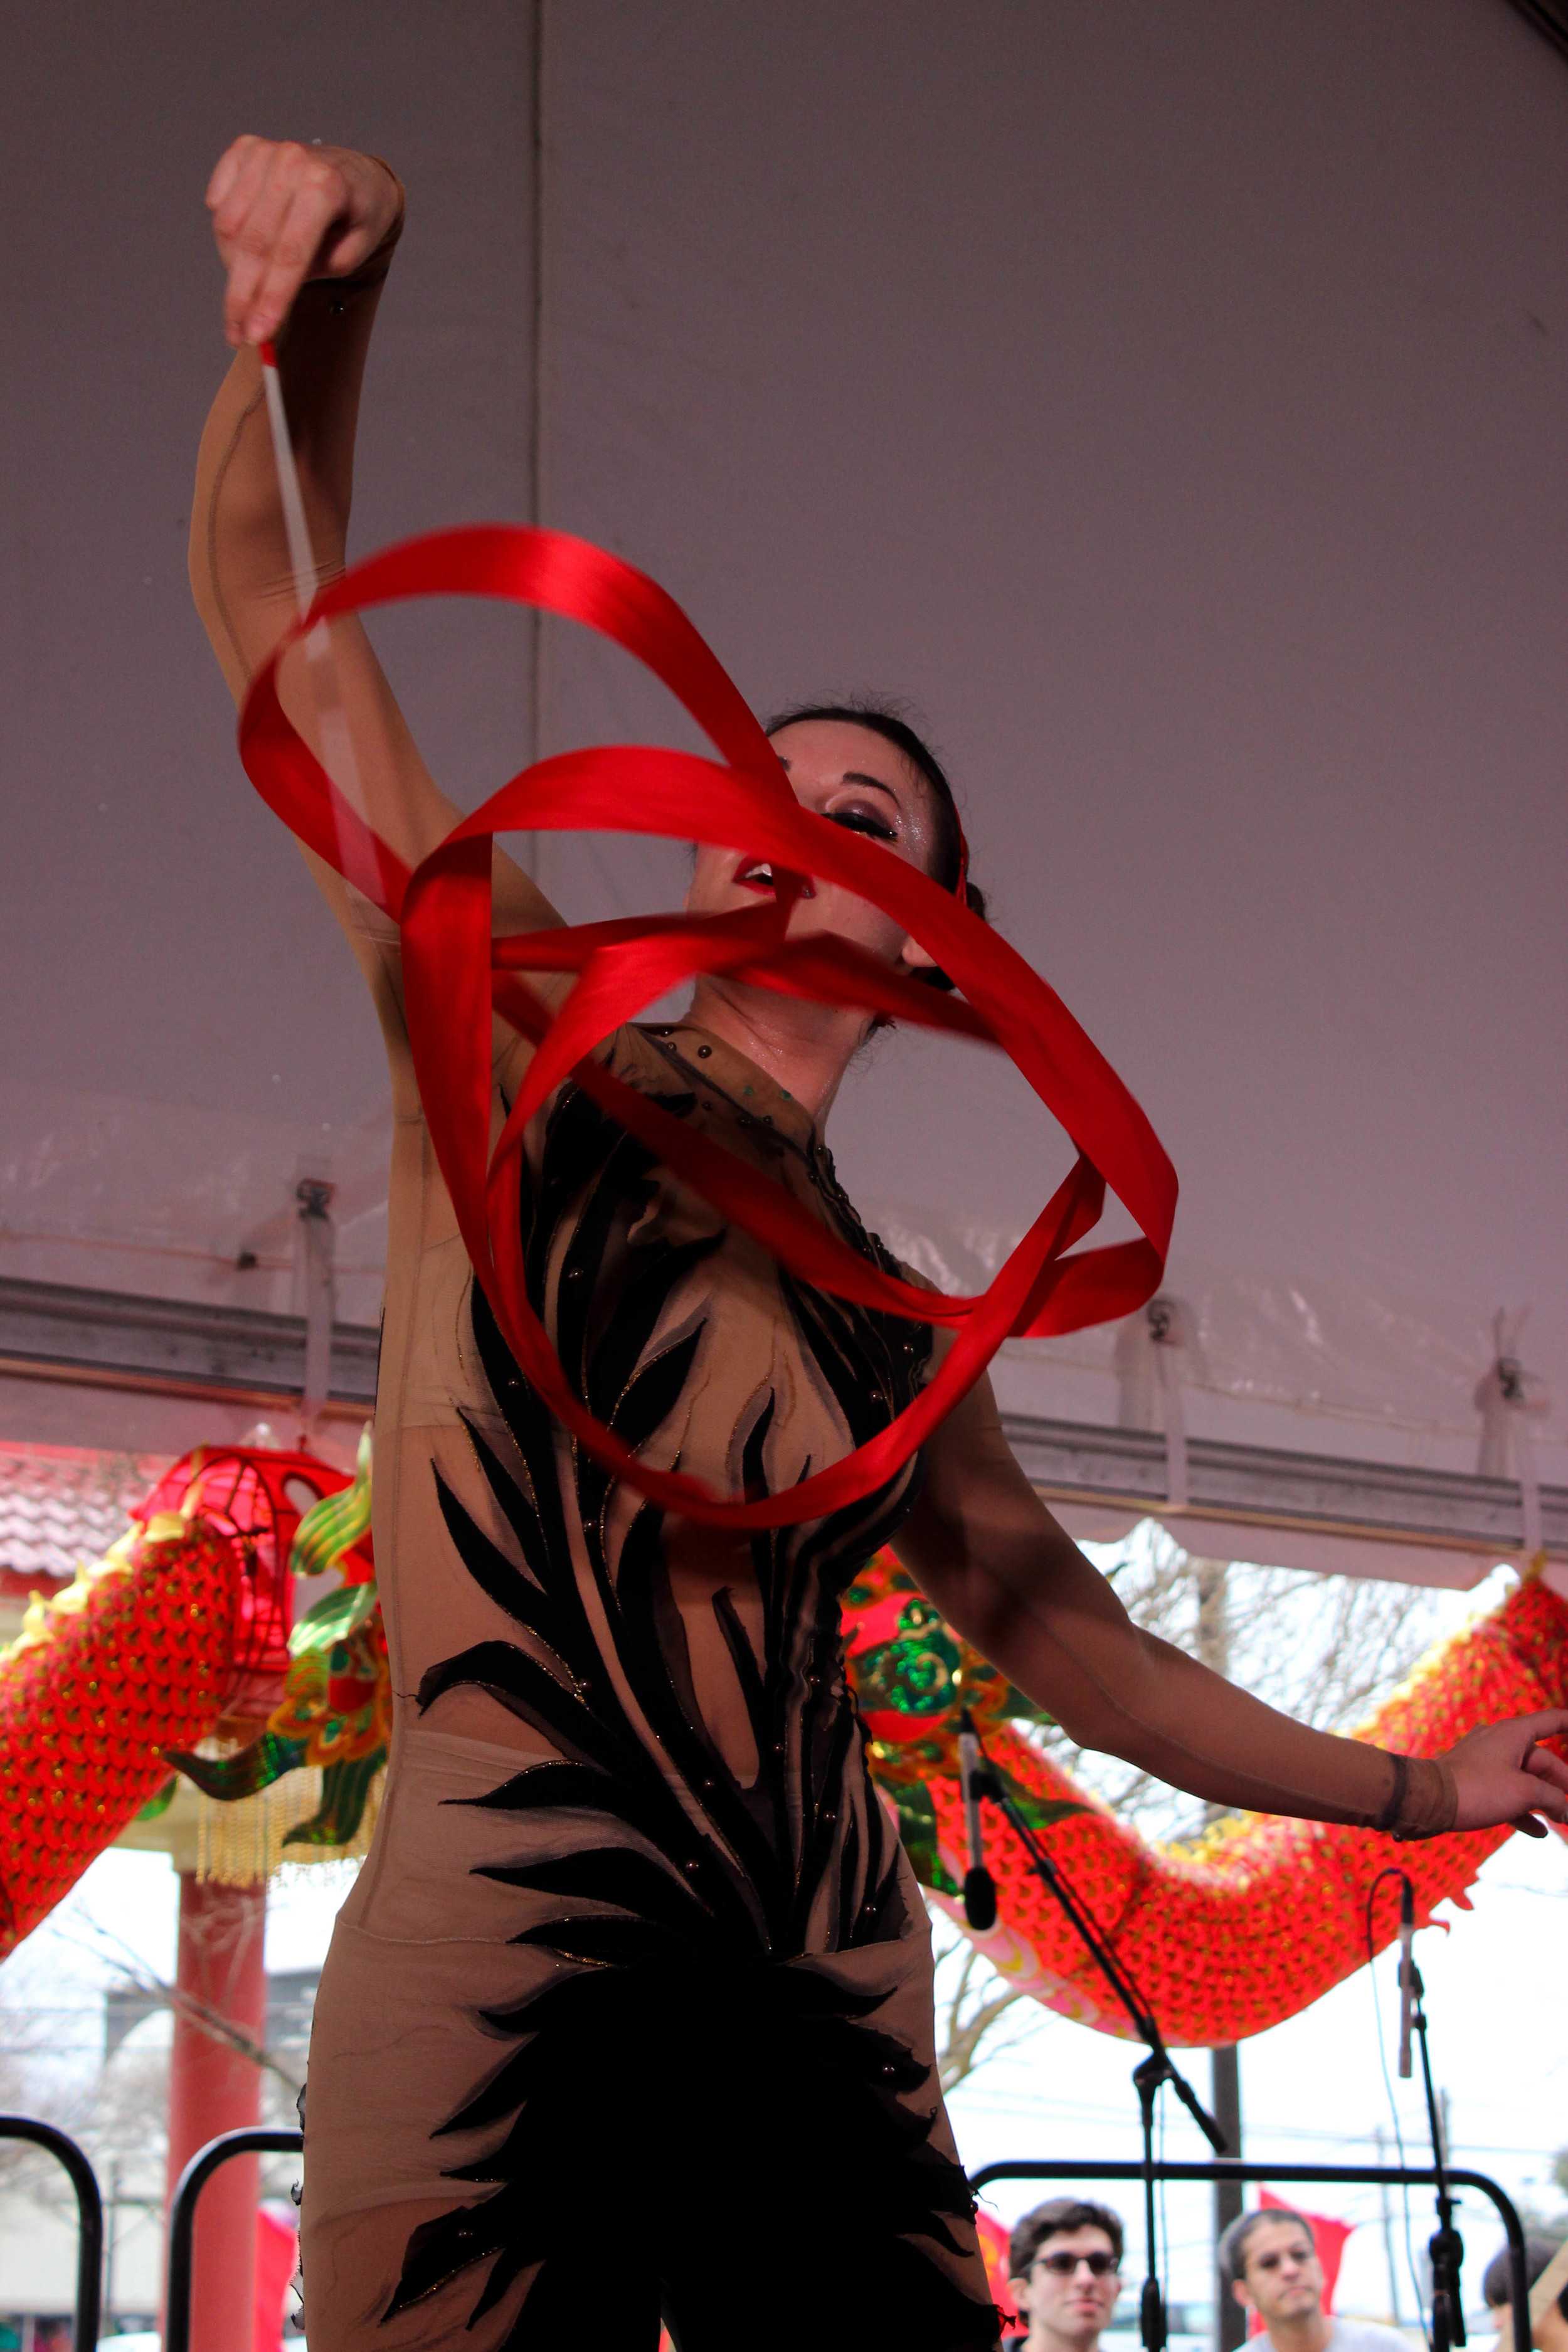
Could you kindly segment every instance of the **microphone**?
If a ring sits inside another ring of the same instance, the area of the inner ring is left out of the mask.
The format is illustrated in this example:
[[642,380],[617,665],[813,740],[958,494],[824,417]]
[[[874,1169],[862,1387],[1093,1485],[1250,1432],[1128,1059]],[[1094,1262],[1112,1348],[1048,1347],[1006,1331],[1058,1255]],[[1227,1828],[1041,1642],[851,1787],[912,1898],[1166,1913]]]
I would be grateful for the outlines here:
[[1398,1939],[1400,1949],[1399,1978],[1401,2013],[1397,2071],[1400,2080],[1412,2078],[1412,2033],[1416,1998],[1416,1980],[1413,1950],[1415,1921],[1413,1884],[1408,1876],[1401,1874],[1401,1912]]
[[981,1814],[984,1777],[980,1744],[968,1709],[961,1713],[957,1743],[966,1823],[969,1863],[963,1887],[963,1904],[967,1925],[982,1933],[994,1927],[997,1911],[995,1884],[985,1865]]

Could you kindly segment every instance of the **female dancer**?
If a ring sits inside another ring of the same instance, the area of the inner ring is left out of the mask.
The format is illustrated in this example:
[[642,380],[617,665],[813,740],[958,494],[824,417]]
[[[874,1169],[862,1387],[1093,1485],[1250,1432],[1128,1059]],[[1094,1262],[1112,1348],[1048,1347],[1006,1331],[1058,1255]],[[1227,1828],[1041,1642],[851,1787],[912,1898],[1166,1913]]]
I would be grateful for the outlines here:
[[[312,2352],[576,2345],[589,2335],[647,2352],[664,2316],[682,2352],[731,2343],[832,2352],[878,2336],[914,2352],[972,2352],[997,2336],[934,2069],[928,1935],[918,1887],[868,1783],[837,1641],[837,1594],[876,1545],[889,1539],[945,1616],[1085,1743],[1110,1749],[1208,1801],[1418,1832],[1568,1812],[1568,1769],[1532,1744],[1568,1727],[1568,1714],[1493,1727],[1436,1760],[1404,1759],[1298,1727],[1133,1626],[1012,1462],[984,1381],[887,1488],[829,1518],[742,1539],[654,1509],[567,1440],[516,1370],[469,1268],[422,1120],[402,1014],[397,930],[324,867],[317,873],[373,987],[389,1045],[395,1108],[386,1307],[377,1410],[376,1549],[398,1708],[386,1797],[373,1850],[337,1925],[315,2011],[304,2201],[306,2310]],[[530,1295],[582,1400],[647,1461],[736,1495],[781,1491],[882,1429],[927,1377],[931,1332],[823,1296],[788,1276],[568,1083],[532,1127],[519,1202]],[[195,600],[237,698],[292,617],[290,572],[255,343],[276,333],[314,547],[324,573],[342,565],[357,406],[371,328],[403,216],[402,189],[384,164],[350,151],[239,139],[208,188],[237,355],[203,436],[191,543]],[[707,982],[678,1024],[622,1028],[600,1051],[612,1072],[786,1188],[873,1263],[891,1264],[837,1186],[821,1129],[867,1025],[864,1014]],[[773,736],[798,800],[955,887],[963,844],[946,779],[916,738],[876,715],[812,711]],[[334,629],[338,672],[374,827],[412,866],[456,821],[422,764],[358,622]],[[886,914],[820,882],[791,920],[847,937],[903,972],[931,961]],[[703,846],[687,904],[704,915],[744,906],[771,877]],[[497,928],[525,932],[560,920],[517,866],[496,857]],[[528,1048],[497,1025],[496,1114],[514,1095]]]

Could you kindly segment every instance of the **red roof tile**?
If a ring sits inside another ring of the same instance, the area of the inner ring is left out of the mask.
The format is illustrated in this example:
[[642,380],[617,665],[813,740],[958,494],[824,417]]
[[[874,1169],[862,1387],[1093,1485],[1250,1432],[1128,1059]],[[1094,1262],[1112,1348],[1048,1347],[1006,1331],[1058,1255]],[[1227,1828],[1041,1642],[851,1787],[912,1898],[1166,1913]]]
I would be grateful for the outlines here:
[[132,1506],[142,1501],[169,1464],[165,1457],[0,1443],[0,1596],[24,1598],[35,1584],[45,1588],[72,1577],[81,1560],[98,1557],[124,1532]]

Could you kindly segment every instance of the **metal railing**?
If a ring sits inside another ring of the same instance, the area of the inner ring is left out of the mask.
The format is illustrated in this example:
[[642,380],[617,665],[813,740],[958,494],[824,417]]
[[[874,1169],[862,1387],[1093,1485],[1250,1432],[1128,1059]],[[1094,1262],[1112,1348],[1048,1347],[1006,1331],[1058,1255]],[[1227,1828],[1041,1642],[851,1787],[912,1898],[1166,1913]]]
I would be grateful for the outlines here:
[[200,2148],[185,2166],[175,2189],[169,2214],[163,2352],[190,2352],[194,2252],[197,2202],[204,2188],[225,2162],[245,2154],[299,2153],[303,2147],[303,2134],[297,2128],[247,2127],[221,2135]]
[[[1215,2160],[1142,2162],[1137,2159],[1012,2159],[984,2165],[969,2177],[975,2195],[1002,2180],[1094,2180],[1136,2182],[1380,2186],[1475,2190],[1489,2199],[1500,2219],[1508,2246],[1514,2345],[1525,2347],[1531,2339],[1526,2250],[1521,2217],[1505,2191],[1487,2175],[1451,2168],[1366,2166]],[[213,2175],[228,2160],[247,2154],[299,2154],[304,2136],[295,2128],[250,2127],[224,2134],[196,2151],[179,2179],[170,2210],[163,2352],[190,2352],[195,2235],[198,2200]],[[73,2352],[95,2352],[101,2319],[104,2221],[101,2196],[91,2163],[75,2141],[47,2124],[26,2117],[0,2116],[0,2137],[34,2144],[56,2158],[71,2180],[78,2209],[78,2272],[73,2328]]]
[[78,2251],[75,2305],[72,2319],[74,2352],[94,2352],[100,2330],[105,2232],[102,2198],[94,2168],[82,2148],[65,2133],[35,2118],[0,2114],[0,2137],[35,2145],[54,2158],[67,2172],[76,2197]]
[[1523,2348],[1531,2343],[1524,2232],[1518,2213],[1504,2189],[1486,2175],[1446,2166],[1440,2175],[1435,2168],[1258,2163],[1230,2159],[1189,2162],[1127,2159],[1083,2162],[1022,2159],[988,2164],[969,2177],[975,2195],[995,2181],[1007,2179],[1146,2181],[1209,2184],[1217,2182],[1373,2185],[1478,2189],[1491,2200],[1503,2224],[1509,2251],[1513,2345]]
[[[44,1282],[0,1275],[0,1370],[58,1381],[264,1405],[300,1394],[306,1383],[307,1318],[253,1308]],[[1483,1560],[1521,1552],[1526,1539],[1518,1480],[1194,1436],[1189,1438],[1190,1511],[1266,1528],[1301,1529],[1474,1551]],[[1112,1502],[1157,1512],[1166,1504],[1168,1474],[1164,1433],[1063,1421],[1004,1411],[1004,1431],[1026,1474],[1047,1499]],[[380,1334],[374,1325],[333,1323],[331,1336],[331,1409],[358,1412],[374,1403]],[[1541,1487],[1542,1540],[1552,1559],[1568,1559],[1568,1486]],[[1513,0],[1540,21],[1568,0]]]

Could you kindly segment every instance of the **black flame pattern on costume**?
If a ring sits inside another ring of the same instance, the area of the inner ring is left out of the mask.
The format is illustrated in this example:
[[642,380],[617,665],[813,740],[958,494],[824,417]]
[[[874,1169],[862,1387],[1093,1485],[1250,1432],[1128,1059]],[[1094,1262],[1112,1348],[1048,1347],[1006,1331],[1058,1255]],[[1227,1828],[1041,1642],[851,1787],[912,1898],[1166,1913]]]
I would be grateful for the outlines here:
[[[486,2263],[467,2323],[471,2328],[533,2273],[505,2345],[538,2352],[579,2346],[608,2229],[617,2257],[605,2340],[652,2346],[661,2308],[682,2350],[731,2340],[863,2344],[869,2328],[913,2347],[994,2345],[994,2315],[965,2294],[930,2247],[958,2253],[972,2203],[962,2169],[930,2137],[939,2098],[933,2071],[881,2025],[911,1923],[892,1831],[868,1782],[839,1655],[838,1592],[909,1507],[915,1471],[834,1519],[758,1534],[749,1547],[766,1626],[758,1659],[726,1591],[712,1604],[735,1667],[762,1768],[750,1788],[727,1765],[697,1706],[654,1505],[639,1506],[612,1562],[605,1535],[612,1477],[574,1448],[571,1500],[618,1672],[668,1762],[661,1769],[619,1695],[572,1559],[552,1420],[515,1366],[476,1285],[473,1331],[491,1390],[515,1445],[520,1478],[471,1423],[475,1454],[525,1568],[505,1556],[443,1484],[443,1517],[467,1568],[522,1637],[484,1642],[431,1669],[417,1694],[422,1708],[458,1685],[480,1686],[561,1751],[471,1801],[538,1828],[568,1808],[582,1836],[570,1850],[487,1867],[482,1874],[535,1898],[516,1943],[543,1948],[561,1966],[516,2007],[480,2013],[508,2053],[437,2135],[494,2128],[493,2147],[447,2173],[486,2192],[414,2231],[388,2319]],[[609,1316],[593,1312],[609,1246],[649,1196],[650,1155],[570,1087],[554,1105],[521,1201],[530,1297],[542,1316],[554,1252],[556,1346],[584,1402],[633,1448],[646,1444],[677,1403],[702,1336],[700,1322],[647,1353],[674,1292],[723,1235],[643,1246]],[[910,1328],[784,1280],[788,1308],[857,1444],[910,1401],[924,1367]],[[791,2315],[791,2277],[773,2276],[759,2312],[754,2265],[757,2229],[777,2249],[809,2250],[810,2308]],[[740,1452],[747,1491],[763,1492],[772,1399],[757,1411]],[[826,1166],[814,1177],[838,1227],[882,1263]],[[665,1108],[689,1115],[693,1096],[661,1097]]]

